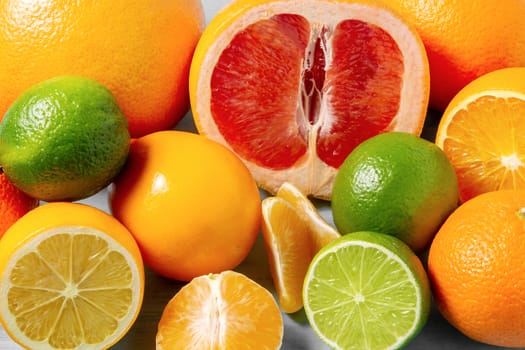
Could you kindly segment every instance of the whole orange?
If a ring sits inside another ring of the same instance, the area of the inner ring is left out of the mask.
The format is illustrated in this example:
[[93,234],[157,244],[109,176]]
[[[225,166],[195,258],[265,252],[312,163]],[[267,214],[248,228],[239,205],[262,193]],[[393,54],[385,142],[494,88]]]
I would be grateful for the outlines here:
[[0,46],[2,50],[0,57],[0,119],[19,94],[38,82],[60,75],[81,75],[98,81],[111,90],[128,119],[130,134],[135,137],[158,130],[170,128],[178,122],[189,109],[188,84],[189,68],[194,49],[204,27],[204,13],[200,0],[156,1],[98,0],[90,1],[46,0],[28,1],[0,0]]
[[29,196],[16,187],[10,180],[9,181],[0,167],[0,239],[7,229],[22,216],[30,210],[38,206],[39,201]]
[[112,212],[134,235],[139,245],[146,265],[161,275],[183,281],[188,281],[197,276],[210,273],[217,273],[234,268],[241,263],[251,250],[261,225],[261,204],[259,191],[249,171],[238,157],[224,146],[197,134],[173,130],[153,133],[134,140],[131,145],[127,164],[110,190],[110,207]]
[[525,2],[521,0],[507,0],[503,1],[485,0],[472,1],[456,0],[384,0],[403,14],[405,18],[414,24],[423,41],[427,51],[429,61],[431,81],[430,96],[430,106],[442,112],[457,92],[468,83],[481,75],[500,68],[519,66],[525,66],[525,32],[523,22],[525,14]]
[[507,347],[525,347],[525,316],[523,312],[525,308],[525,266],[523,262],[525,249],[525,190],[502,190],[484,193],[462,204],[446,221],[440,229],[430,247],[428,263],[428,270],[432,285],[436,305],[446,319],[455,327],[467,336],[480,342]]

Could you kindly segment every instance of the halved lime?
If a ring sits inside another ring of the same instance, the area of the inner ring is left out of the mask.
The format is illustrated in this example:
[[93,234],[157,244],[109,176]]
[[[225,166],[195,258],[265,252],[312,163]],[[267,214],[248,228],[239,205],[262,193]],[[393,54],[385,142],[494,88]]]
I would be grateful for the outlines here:
[[312,328],[322,340],[335,349],[375,349],[398,349],[404,346],[420,332],[426,323],[430,309],[431,297],[428,279],[421,261],[407,245],[395,237],[379,233],[363,231],[349,234],[335,240],[319,251],[314,258],[306,274],[303,290],[304,310]]

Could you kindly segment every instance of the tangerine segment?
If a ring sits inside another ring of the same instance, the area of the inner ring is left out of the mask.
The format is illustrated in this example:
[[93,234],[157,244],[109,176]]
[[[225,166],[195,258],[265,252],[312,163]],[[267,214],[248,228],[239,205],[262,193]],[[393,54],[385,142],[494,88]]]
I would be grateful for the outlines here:
[[262,230],[271,273],[281,309],[287,313],[293,313],[303,308],[302,291],[304,278],[309,265],[316,252],[307,222],[302,220],[297,211],[289,202],[279,197],[267,197],[262,201],[263,215],[263,226]]
[[492,190],[525,188],[525,134],[521,132],[525,127],[525,96],[514,96],[508,94],[484,95],[478,96],[454,113],[443,132],[446,133],[439,142],[455,168],[460,188],[461,198],[465,200]]
[[321,214],[320,209],[325,205],[331,204],[327,202],[323,203],[318,202],[316,206],[300,191],[293,185],[291,183],[285,182],[281,186],[277,192],[277,197],[284,199],[292,205],[302,221],[306,222],[310,229],[311,237],[315,253],[327,244],[335,239],[340,237],[340,233],[335,228],[329,224]]
[[292,1],[258,0],[240,0],[231,3],[210,22],[196,49],[190,73],[190,95],[195,123],[200,133],[227,145],[245,161],[261,187],[275,194],[282,182],[290,181],[304,193],[327,199],[331,197],[331,186],[336,170],[354,147],[365,139],[378,133],[395,130],[420,134],[425,119],[429,89],[428,64],[424,48],[416,32],[402,18],[380,2],[364,0],[350,2],[337,0],[303,1],[299,7]]
[[323,247],[330,242],[340,237],[339,233],[326,222],[312,202],[290,183],[285,182],[279,189],[276,196],[264,198],[262,202],[263,223],[262,230],[271,274],[282,311],[289,313],[295,313],[303,307],[302,292],[304,277],[314,255]]
[[218,274],[205,275],[195,278],[182,288],[170,301],[165,308],[158,326],[158,332],[156,338],[156,350],[171,349],[248,349],[280,349],[283,333],[283,321],[278,307],[270,292],[246,276],[230,270]]

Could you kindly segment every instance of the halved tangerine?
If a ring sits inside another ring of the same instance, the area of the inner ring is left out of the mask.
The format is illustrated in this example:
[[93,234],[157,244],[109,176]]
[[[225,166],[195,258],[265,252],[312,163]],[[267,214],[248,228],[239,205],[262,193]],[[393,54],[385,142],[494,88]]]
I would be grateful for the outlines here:
[[429,91],[429,71],[425,49],[416,31],[399,15],[381,2],[370,0],[305,0],[300,3],[290,0],[239,0],[230,3],[211,20],[196,48],[190,72],[190,96],[195,124],[200,133],[228,146],[247,164],[259,186],[274,194],[283,182],[291,182],[303,193],[326,199],[330,199],[333,179],[339,167],[352,149],[367,138],[386,131],[404,131],[420,135],[426,114]]

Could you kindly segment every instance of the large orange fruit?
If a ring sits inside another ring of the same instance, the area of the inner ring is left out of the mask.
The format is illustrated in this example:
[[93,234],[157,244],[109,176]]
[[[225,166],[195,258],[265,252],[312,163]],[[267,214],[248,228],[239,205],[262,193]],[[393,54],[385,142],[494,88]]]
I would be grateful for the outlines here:
[[19,94],[38,82],[60,75],[81,75],[97,80],[112,91],[128,119],[130,134],[135,137],[155,131],[172,127],[188,110],[189,104],[187,83],[190,63],[194,48],[202,32],[204,24],[203,8],[199,0],[169,1],[151,1],[103,0],[74,2],[66,0],[18,1],[0,0],[0,45],[2,52],[0,56],[0,119]]
[[415,30],[399,15],[380,2],[372,0],[304,0],[299,7],[296,1],[256,0],[233,1],[212,19],[197,46],[190,72],[190,98],[196,126],[200,133],[229,146],[246,163],[260,186],[274,194],[283,182],[290,182],[305,194],[328,199],[331,195],[332,182],[338,168],[352,149],[362,141],[381,132],[397,130],[420,134],[426,113],[429,89],[429,73],[425,50]]
[[525,2],[521,0],[507,0],[503,1],[485,0],[474,1],[452,0],[384,0],[404,15],[406,19],[415,25],[425,45],[429,61],[431,77],[430,106],[441,111],[445,109],[448,103],[461,88],[479,76],[500,68],[518,66],[525,66],[525,32],[523,22],[525,14]]
[[436,305],[447,320],[460,331],[472,339],[494,345],[508,347],[525,347],[525,316],[523,312],[525,308],[525,266],[522,259],[525,253],[525,190],[502,190],[482,194],[464,203],[451,215],[440,229],[430,247],[428,263],[428,271],[432,284]]

